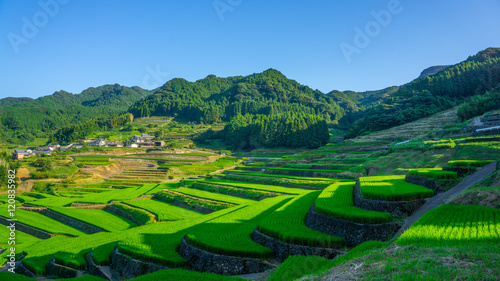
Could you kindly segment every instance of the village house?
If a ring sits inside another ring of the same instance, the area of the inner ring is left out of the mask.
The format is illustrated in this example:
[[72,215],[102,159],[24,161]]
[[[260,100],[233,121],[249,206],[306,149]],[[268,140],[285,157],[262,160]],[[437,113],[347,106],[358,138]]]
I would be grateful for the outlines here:
[[111,147],[123,147],[123,143],[115,141],[111,141],[109,142],[108,142],[106,146]]
[[88,146],[97,147],[102,147],[106,146],[106,140],[102,138],[98,138],[100,139],[94,140],[92,141],[87,144]]
[[32,150],[26,149],[28,150],[17,149],[19,150],[15,150],[12,156],[12,158],[17,160],[34,155]]
[[135,135],[130,138],[131,141],[135,143],[151,142],[154,138],[154,136],[151,136],[147,134],[144,134],[140,135]]
[[144,141],[146,142],[140,142],[136,144],[140,147],[154,147],[154,142],[148,141]]
[[35,154],[44,154],[51,155],[53,151],[54,150],[48,147],[38,147],[32,152]]

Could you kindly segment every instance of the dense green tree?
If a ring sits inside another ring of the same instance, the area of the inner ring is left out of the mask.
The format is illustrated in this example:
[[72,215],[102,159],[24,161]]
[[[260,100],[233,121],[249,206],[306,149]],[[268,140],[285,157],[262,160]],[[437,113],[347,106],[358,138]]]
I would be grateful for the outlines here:
[[225,127],[222,134],[225,142],[235,148],[242,149],[249,149],[259,147],[301,147],[316,148],[327,143],[329,137],[329,133],[326,121],[317,115],[289,112],[270,115],[252,115],[248,114],[235,116]]

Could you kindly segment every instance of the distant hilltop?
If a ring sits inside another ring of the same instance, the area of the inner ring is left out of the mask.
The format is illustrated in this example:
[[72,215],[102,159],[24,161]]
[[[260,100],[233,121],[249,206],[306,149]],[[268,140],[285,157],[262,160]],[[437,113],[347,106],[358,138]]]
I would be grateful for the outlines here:
[[422,71],[420,75],[417,79],[425,78],[425,77],[436,74],[441,71],[450,66],[451,65],[439,65],[437,66],[432,66]]

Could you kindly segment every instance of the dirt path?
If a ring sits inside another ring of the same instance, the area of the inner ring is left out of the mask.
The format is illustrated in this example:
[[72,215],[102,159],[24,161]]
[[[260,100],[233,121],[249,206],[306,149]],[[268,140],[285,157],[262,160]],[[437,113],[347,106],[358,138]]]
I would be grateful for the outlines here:
[[473,174],[466,177],[458,184],[452,188],[447,191],[437,195],[431,198],[423,205],[409,217],[406,219],[405,223],[401,229],[397,232],[390,242],[394,241],[402,234],[414,223],[422,216],[428,211],[438,207],[444,203],[448,203],[455,196],[463,191],[467,189],[475,183],[483,179],[494,171],[496,170],[496,161],[481,168]]

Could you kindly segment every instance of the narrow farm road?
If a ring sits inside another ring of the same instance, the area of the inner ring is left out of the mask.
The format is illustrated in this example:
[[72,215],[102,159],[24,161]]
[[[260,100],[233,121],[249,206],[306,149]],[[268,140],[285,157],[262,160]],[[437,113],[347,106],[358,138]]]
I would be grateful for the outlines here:
[[431,198],[423,205],[409,217],[406,219],[405,223],[401,229],[394,235],[390,242],[394,241],[401,235],[414,223],[422,216],[428,211],[438,207],[444,203],[448,203],[452,198],[463,191],[467,189],[475,183],[483,179],[496,170],[496,166],[497,162],[493,162],[481,168],[473,174],[466,177],[458,184],[452,188],[447,191],[437,195]]

